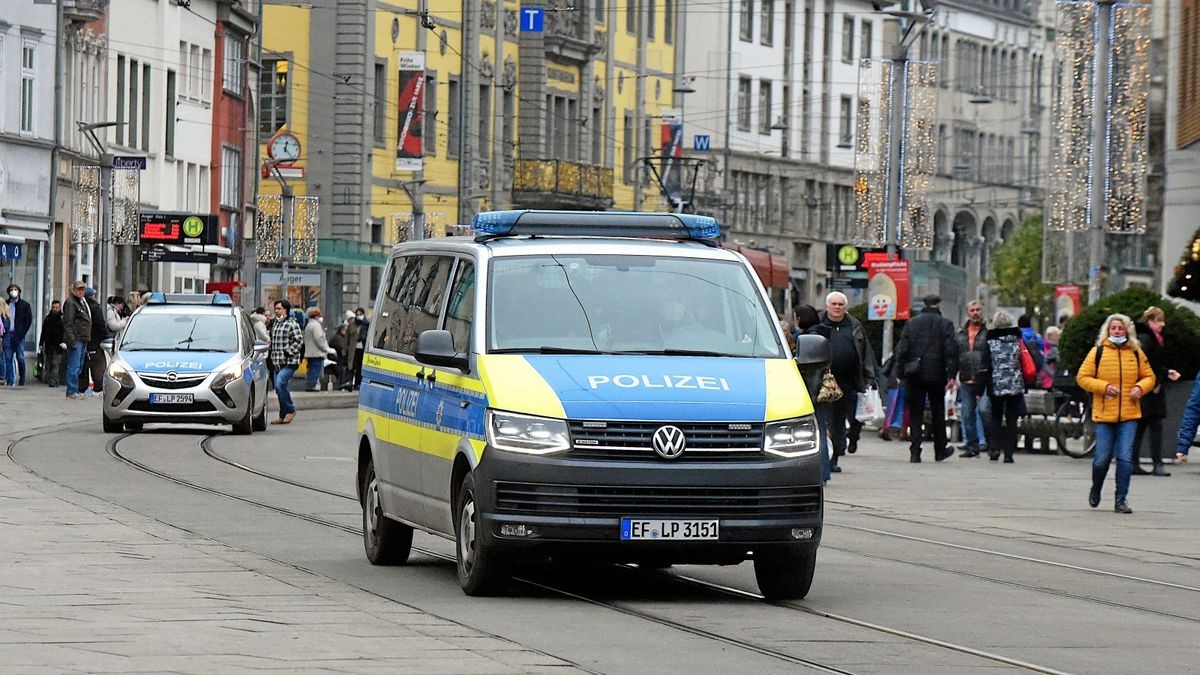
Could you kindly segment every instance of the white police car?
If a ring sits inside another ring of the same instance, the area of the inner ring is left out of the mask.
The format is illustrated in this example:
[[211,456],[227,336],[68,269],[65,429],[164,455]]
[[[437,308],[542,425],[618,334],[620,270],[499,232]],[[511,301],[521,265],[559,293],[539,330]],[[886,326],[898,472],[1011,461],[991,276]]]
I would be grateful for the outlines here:
[[232,424],[234,433],[243,434],[266,430],[267,383],[267,343],[257,342],[248,316],[225,295],[176,295],[153,293],[148,303],[134,312],[127,325],[113,341],[104,343],[112,358],[105,377],[102,419],[104,431],[139,430],[145,422]]

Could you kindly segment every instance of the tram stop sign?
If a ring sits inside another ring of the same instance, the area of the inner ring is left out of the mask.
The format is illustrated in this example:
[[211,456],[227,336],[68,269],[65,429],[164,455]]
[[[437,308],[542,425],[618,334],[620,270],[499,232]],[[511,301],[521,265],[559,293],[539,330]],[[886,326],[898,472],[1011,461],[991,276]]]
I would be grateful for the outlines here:
[[163,245],[218,245],[220,234],[219,220],[216,215],[173,212],[140,212],[139,217],[139,242],[142,246]]

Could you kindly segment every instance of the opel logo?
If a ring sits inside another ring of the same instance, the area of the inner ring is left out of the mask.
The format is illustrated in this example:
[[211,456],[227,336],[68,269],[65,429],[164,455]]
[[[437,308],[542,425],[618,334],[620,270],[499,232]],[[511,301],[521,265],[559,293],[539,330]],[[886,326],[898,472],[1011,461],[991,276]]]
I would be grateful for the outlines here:
[[166,379],[170,382],[175,382],[178,377],[177,373],[174,371],[169,371],[166,375]]
[[682,430],[677,427],[668,425],[657,428],[652,437],[652,447],[658,455],[666,459],[674,459],[681,455],[686,446],[686,438]]

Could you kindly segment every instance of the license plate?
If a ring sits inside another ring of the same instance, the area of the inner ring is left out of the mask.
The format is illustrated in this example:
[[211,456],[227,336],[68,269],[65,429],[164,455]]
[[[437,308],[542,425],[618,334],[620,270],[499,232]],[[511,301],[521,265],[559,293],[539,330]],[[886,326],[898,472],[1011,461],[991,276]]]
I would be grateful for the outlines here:
[[190,393],[159,393],[159,394],[149,394],[149,402],[152,404],[190,404],[194,402],[194,394]]
[[657,540],[719,540],[719,520],[673,520],[621,518],[620,538],[624,541]]

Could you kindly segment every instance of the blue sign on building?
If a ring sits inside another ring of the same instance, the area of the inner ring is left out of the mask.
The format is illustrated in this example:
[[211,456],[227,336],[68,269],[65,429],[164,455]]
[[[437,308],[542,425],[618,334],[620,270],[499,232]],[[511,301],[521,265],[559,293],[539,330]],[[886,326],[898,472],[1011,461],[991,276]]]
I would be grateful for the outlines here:
[[710,151],[711,139],[710,135],[700,135],[698,134],[693,136],[693,149],[696,151]]
[[520,32],[535,32],[539,33],[544,31],[545,9],[538,7],[522,7],[520,11]]
[[23,243],[0,242],[0,260],[21,260],[23,251]]

